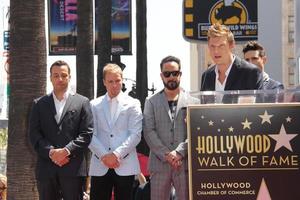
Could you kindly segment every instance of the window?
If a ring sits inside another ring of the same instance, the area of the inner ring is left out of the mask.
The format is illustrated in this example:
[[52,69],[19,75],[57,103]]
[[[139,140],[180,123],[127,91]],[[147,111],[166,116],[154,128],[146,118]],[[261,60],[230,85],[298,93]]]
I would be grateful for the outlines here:
[[288,18],[288,42],[293,43],[295,38],[295,30],[294,32],[295,28],[295,22],[294,15],[289,15]]

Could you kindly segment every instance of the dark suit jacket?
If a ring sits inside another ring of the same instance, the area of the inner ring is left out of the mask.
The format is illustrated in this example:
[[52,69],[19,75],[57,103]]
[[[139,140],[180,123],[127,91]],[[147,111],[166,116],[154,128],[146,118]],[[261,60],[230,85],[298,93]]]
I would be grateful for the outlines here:
[[[252,64],[249,63],[236,56],[231,69],[228,76],[225,87],[225,90],[253,90],[262,89],[263,87],[263,78],[262,74],[258,68]],[[216,65],[214,65],[206,70],[202,75],[201,84],[201,91],[215,91],[215,81],[216,77],[215,72]]]
[[[32,145],[38,156],[36,171],[37,179],[41,178],[52,177],[57,174],[61,176],[86,176],[88,172],[87,159],[87,149],[92,137],[93,125],[92,113],[91,112],[89,100],[85,97],[78,94],[70,94],[67,100],[59,123],[57,123],[55,119],[56,111],[52,93],[35,100],[34,100],[30,119],[29,132]],[[53,148],[62,148],[65,147],[70,151],[70,161],[62,167],[60,167],[54,164],[49,157],[49,151]]]

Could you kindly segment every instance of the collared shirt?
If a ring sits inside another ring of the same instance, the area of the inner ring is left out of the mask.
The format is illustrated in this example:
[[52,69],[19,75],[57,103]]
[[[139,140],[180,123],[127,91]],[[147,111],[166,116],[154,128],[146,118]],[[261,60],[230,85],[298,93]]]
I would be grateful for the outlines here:
[[116,97],[112,98],[110,98],[110,97],[107,93],[107,99],[109,103],[110,109],[111,119],[113,119],[117,109],[120,97],[122,93],[121,91]]
[[70,93],[70,92],[68,89],[64,94],[62,100],[58,100],[58,99],[55,94],[56,93],[52,92],[55,106],[56,112],[55,118],[57,123],[59,123],[64,107],[66,103],[66,101]]
[[263,81],[265,82],[270,80],[270,79],[269,75],[265,72],[263,70]]
[[[111,121],[113,119],[117,109],[121,96],[124,93],[120,92],[118,95],[112,98],[108,95],[108,92],[106,95],[107,99],[109,103],[111,117]],[[115,151],[112,152],[118,157],[116,158],[120,159],[120,157],[121,157],[119,153]]]
[[216,76],[215,85],[215,91],[223,91],[225,90],[225,86],[227,81],[228,76],[232,67],[234,61],[236,57],[233,54],[233,58],[232,62],[228,68],[225,73],[225,77],[226,76],[224,81],[222,84],[219,80],[219,75],[218,66],[216,66],[215,71]]
[[[57,123],[59,123],[64,107],[66,103],[66,101],[69,96],[72,92],[71,90],[67,90],[64,94],[62,100],[58,100],[58,99],[55,94],[56,93],[52,92],[55,106],[56,112],[55,119]],[[65,148],[65,149],[67,152],[69,156],[71,153],[69,149]],[[50,154],[50,150],[49,153],[49,157],[51,158]]]

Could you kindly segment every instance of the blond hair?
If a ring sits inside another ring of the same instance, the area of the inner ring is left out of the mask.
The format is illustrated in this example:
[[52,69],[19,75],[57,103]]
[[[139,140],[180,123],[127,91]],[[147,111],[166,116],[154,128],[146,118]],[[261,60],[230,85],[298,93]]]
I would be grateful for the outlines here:
[[109,73],[113,73],[120,74],[123,79],[123,72],[120,66],[116,64],[112,63],[109,63],[105,65],[103,69],[103,78],[105,81],[106,74]]
[[220,37],[224,36],[228,39],[227,40],[230,44],[234,42],[234,36],[233,34],[227,26],[219,24],[220,23],[216,23],[216,24],[211,25],[208,31],[207,36],[208,42],[210,39],[211,38]]

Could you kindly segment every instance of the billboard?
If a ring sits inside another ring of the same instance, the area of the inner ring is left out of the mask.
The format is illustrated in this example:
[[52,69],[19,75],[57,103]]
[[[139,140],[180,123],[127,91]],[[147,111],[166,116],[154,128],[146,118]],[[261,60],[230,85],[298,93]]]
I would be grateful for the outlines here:
[[192,106],[188,107],[189,180],[190,199],[195,200],[250,200],[280,200],[284,199],[295,200],[300,199],[299,183],[300,175],[299,164],[300,146],[300,129],[299,125],[300,115],[299,111],[300,107],[299,103],[280,103],[276,104],[214,104]]
[[184,0],[184,5],[183,13],[184,19],[183,34],[186,40],[207,41],[207,31],[210,25],[215,23],[219,23],[228,26],[235,36],[235,41],[257,40],[258,30],[257,4],[257,0],[191,0]]
[[[76,55],[77,24],[77,0],[49,0],[49,55]],[[126,55],[131,54],[131,0],[112,0],[112,53],[119,55]],[[97,20],[96,22],[96,31],[98,31]],[[97,17],[97,3],[96,6],[95,11]]]
[[[111,27],[112,35],[111,34],[112,40],[112,54],[119,55],[130,55],[132,54],[131,49],[131,1],[129,0],[112,0],[112,23]],[[95,39],[97,42],[98,36],[97,32],[99,31],[98,23],[99,17],[96,17],[95,21],[95,28],[96,30]],[[97,16],[98,5],[96,0],[95,4],[96,10],[96,16]],[[96,53],[97,51],[97,46],[96,48]]]
[[49,9],[48,13],[49,25],[49,55],[76,55],[76,43],[77,33],[76,29],[77,25],[77,0],[49,0]]
[[3,119],[7,120],[8,116],[9,98],[10,93],[9,74],[9,36],[10,38],[9,23],[10,11],[9,6],[2,6],[0,12],[1,17],[0,30],[1,34],[0,49],[0,63],[1,67],[0,70],[0,120],[4,120]]

